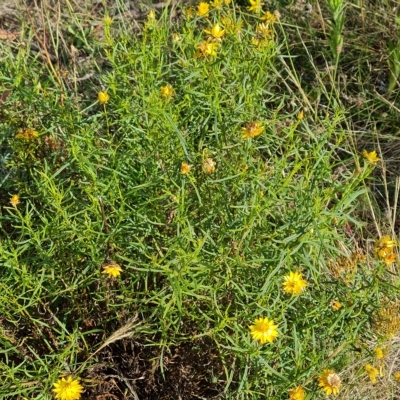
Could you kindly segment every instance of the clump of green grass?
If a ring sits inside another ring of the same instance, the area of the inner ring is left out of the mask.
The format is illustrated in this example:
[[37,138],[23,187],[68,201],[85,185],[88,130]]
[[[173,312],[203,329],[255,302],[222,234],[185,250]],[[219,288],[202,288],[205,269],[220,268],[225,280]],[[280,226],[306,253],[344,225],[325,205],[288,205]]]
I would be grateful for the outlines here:
[[[177,9],[165,7],[161,12],[150,13],[135,31],[120,19],[104,18],[102,40],[89,46],[100,69],[92,79],[78,81],[76,61],[64,67],[72,72],[62,75],[49,59],[37,59],[27,47],[12,48],[2,44],[6,55],[0,71],[3,85],[13,89],[4,101],[5,109],[1,115],[3,175],[1,190],[1,290],[2,395],[49,398],[54,384],[62,376],[79,377],[87,395],[124,392],[140,398],[201,396],[252,399],[287,399],[294,388],[303,387],[309,399],[321,396],[324,370],[335,371],[344,382],[333,387],[342,390],[347,383],[343,375],[357,352],[366,351],[366,342],[383,330],[376,323],[382,305],[395,304],[395,285],[383,260],[362,256],[353,235],[363,223],[354,211],[376,162],[353,154],[344,110],[334,90],[327,90],[328,108],[311,104],[296,77],[284,25],[272,13],[259,10],[255,1],[249,10],[221,3],[221,7],[183,9],[180,19],[173,19]],[[302,287],[291,291],[284,283],[292,273],[301,274]],[[256,322],[277,325],[272,335]],[[185,364],[179,375],[173,364]],[[119,384],[109,384],[117,374]],[[163,386],[164,381],[178,386]]]

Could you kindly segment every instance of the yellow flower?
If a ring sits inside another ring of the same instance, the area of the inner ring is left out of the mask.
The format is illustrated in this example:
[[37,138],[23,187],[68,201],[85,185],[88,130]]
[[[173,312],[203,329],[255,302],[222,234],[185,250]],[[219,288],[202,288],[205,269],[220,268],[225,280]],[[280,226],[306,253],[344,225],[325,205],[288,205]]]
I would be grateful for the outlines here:
[[109,277],[117,278],[121,273],[122,272],[122,268],[117,264],[111,263],[113,264],[105,265],[103,268],[103,272],[101,273],[105,273],[109,275]]
[[259,135],[264,131],[264,127],[259,123],[261,122],[249,122],[243,127],[242,128],[242,138],[244,139],[248,139],[253,138]]
[[202,56],[206,57],[211,56],[215,56],[217,55],[218,43],[214,42],[210,42],[204,41],[197,46],[198,50],[196,54],[196,57],[200,57]]
[[342,384],[341,385],[341,380],[338,374],[336,374],[334,370],[324,370],[322,374],[318,378],[319,382],[319,386],[324,390],[327,395],[331,395],[332,394],[336,396],[338,394]]
[[382,348],[378,346],[374,348],[375,358],[378,359],[383,359],[385,356],[384,348],[383,350]]
[[384,257],[384,261],[387,266],[389,266],[393,263],[396,262],[397,256],[395,253],[390,253],[392,254],[389,254]]
[[209,4],[205,2],[201,2],[198,4],[197,11],[197,16],[199,16],[200,17],[205,15],[208,14],[209,10]]
[[224,2],[223,0],[214,0],[209,4],[213,7],[217,9],[223,8],[222,7],[222,6]]
[[369,378],[372,383],[376,383],[377,379],[376,378],[379,374],[379,370],[371,365],[369,364],[368,363],[365,367],[365,369],[369,377]]
[[193,17],[195,12],[193,8],[194,7],[188,7],[185,11],[185,15],[189,18]]
[[267,24],[269,24],[273,25],[276,21],[277,20],[276,16],[268,11],[267,11],[263,17],[261,17],[261,20],[267,21]]
[[285,282],[283,284],[283,290],[287,293],[294,295],[300,295],[303,291],[306,286],[307,286],[307,282],[306,281],[302,279],[302,274],[298,272],[290,272],[289,275],[285,276],[284,278]]
[[187,162],[182,162],[181,165],[181,174],[185,175],[189,173],[192,167],[192,166],[186,163]]
[[342,309],[342,304],[338,301],[334,300],[331,302],[331,306],[334,311],[338,311],[341,307]]
[[222,25],[224,26],[227,33],[232,35],[234,34],[239,35],[243,26],[243,21],[240,20],[236,23],[232,18],[228,17],[222,17],[221,20]]
[[400,381],[400,372],[396,372],[393,374],[395,378],[399,383]]
[[19,204],[20,204],[19,196],[18,194],[14,194],[11,198],[10,200],[10,204],[14,207],[15,207]]
[[54,387],[53,391],[56,399],[65,400],[76,400],[80,399],[83,388],[79,383],[78,379],[73,379],[71,376],[66,379],[64,378],[59,379],[55,384],[54,382]]
[[27,129],[20,129],[15,137],[15,138],[20,139],[31,140],[38,137],[39,135],[39,134],[36,130],[29,128],[25,128]]
[[394,249],[397,245],[397,241],[392,239],[389,235],[386,235],[378,240],[375,245],[375,251],[380,258],[384,259],[388,256],[392,254]]
[[298,386],[288,391],[289,396],[289,400],[304,400],[305,396],[305,390],[300,386]]
[[272,343],[279,334],[277,330],[278,326],[274,324],[273,320],[269,320],[268,318],[262,318],[255,319],[254,325],[249,327],[252,336],[254,340],[258,341],[262,344],[267,342]]
[[203,171],[208,174],[212,174],[215,171],[216,167],[216,163],[212,158],[208,158],[203,161]]
[[251,6],[247,7],[248,10],[257,14],[261,13],[262,8],[262,4],[261,0],[249,0]]
[[270,38],[272,34],[272,32],[269,28],[267,24],[263,23],[259,23],[257,27],[257,34],[259,37]]
[[174,93],[175,93],[173,87],[169,84],[167,84],[167,85],[160,88],[161,94],[162,97],[165,98],[169,99],[173,97]]
[[181,40],[181,38],[179,34],[178,33],[174,33],[173,36],[173,42],[175,42],[175,43]]
[[304,117],[304,110],[300,110],[298,114],[297,113],[297,118],[298,120],[302,120]]
[[99,92],[98,95],[98,100],[100,104],[105,104],[109,101],[110,97],[107,92]]
[[205,30],[206,33],[210,35],[214,38],[218,39],[222,37],[225,33],[225,32],[217,22],[216,24],[214,24],[211,30]]
[[367,150],[363,150],[363,153],[362,153],[365,159],[366,159],[369,164],[373,165],[380,161],[380,158],[377,157],[377,155],[376,151],[367,152]]

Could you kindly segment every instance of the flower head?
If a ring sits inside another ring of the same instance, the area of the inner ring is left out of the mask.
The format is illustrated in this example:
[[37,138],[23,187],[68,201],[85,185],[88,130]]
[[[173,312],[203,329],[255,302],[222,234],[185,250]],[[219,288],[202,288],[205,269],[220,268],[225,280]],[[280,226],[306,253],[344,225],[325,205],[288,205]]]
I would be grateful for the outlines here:
[[269,38],[272,36],[272,32],[268,25],[269,24],[261,23],[257,25],[257,35],[262,38]]
[[100,104],[104,104],[108,103],[108,102],[110,98],[110,97],[107,92],[103,91],[105,92],[99,92],[98,95],[98,100]]
[[201,17],[207,15],[209,11],[209,4],[205,2],[200,2],[197,7],[197,16]]
[[248,7],[247,8],[248,10],[257,14],[260,14],[262,10],[262,4],[261,0],[249,0],[249,1],[251,5]]
[[275,15],[268,11],[267,11],[261,19],[267,22],[267,24],[272,25],[276,22],[277,19]]
[[288,391],[289,396],[289,400],[304,400],[305,396],[305,390],[300,386],[298,386]]
[[83,387],[79,383],[78,379],[73,379],[71,375],[67,379],[63,378],[59,379],[55,384],[54,382],[54,387],[53,391],[56,399],[65,400],[78,400],[82,396],[80,396],[83,391]]
[[25,128],[27,129],[20,129],[15,137],[16,138],[18,139],[31,140],[38,137],[39,135],[39,134],[36,130],[29,128]]
[[334,370],[324,370],[322,374],[318,377],[319,385],[324,390],[327,395],[331,395],[332,394],[336,396],[338,394],[342,384],[340,378],[338,374],[336,374]]
[[217,9],[218,9],[222,8],[224,1],[225,0],[214,0],[209,4],[213,7]]
[[217,23],[215,24],[214,24],[211,30],[205,30],[205,34],[206,33],[210,35],[214,38],[216,39],[220,39],[225,33],[225,30],[221,28],[221,26]]
[[393,374],[395,379],[399,382],[400,382],[400,372],[396,372]]
[[212,158],[208,158],[204,160],[203,163],[202,168],[203,166],[203,171],[207,174],[211,174],[214,172],[215,172],[216,167],[216,163]]
[[109,27],[109,25],[110,27],[113,21],[113,20],[108,14],[104,16],[103,19],[103,23],[104,25]]
[[122,268],[117,264],[111,263],[113,264],[110,264],[103,266],[103,272],[101,272],[109,275],[109,277],[117,278],[121,273],[122,271]]
[[367,150],[363,150],[363,156],[367,161],[369,164],[373,165],[380,161],[380,158],[377,157],[377,155],[376,151],[367,152]]
[[221,18],[221,22],[223,26],[224,26],[227,33],[233,35],[239,35],[243,26],[243,21],[239,20],[237,23],[231,18],[226,16]]
[[393,254],[394,247],[398,246],[397,245],[397,241],[392,239],[389,235],[386,235],[378,240],[375,245],[375,251],[380,258],[384,259],[388,256],[392,254]]
[[307,286],[307,280],[306,282],[303,278],[302,280],[302,274],[298,272],[290,272],[289,275],[285,276],[284,279],[283,286],[283,290],[287,293],[294,295],[300,295],[303,291],[306,286]]
[[392,253],[385,256],[384,259],[385,264],[389,267],[392,263],[396,262],[397,258],[397,257],[396,253]]
[[376,383],[377,379],[376,378],[379,374],[379,370],[371,365],[369,364],[368,363],[365,367],[365,370],[367,373],[371,382],[374,383]]
[[341,307],[342,309],[342,304],[338,301],[334,300],[331,302],[331,306],[334,311],[338,311]]
[[262,126],[260,122],[249,122],[243,127],[242,128],[242,138],[244,139],[248,139],[253,138],[259,135],[264,131],[264,127]]
[[175,92],[173,88],[170,84],[167,84],[167,85],[160,88],[161,93],[161,97],[168,99],[172,98]]
[[197,46],[198,50],[196,54],[196,57],[201,57],[216,56],[217,54],[217,50],[219,46],[218,43],[214,42],[203,41]]
[[374,348],[375,358],[378,359],[383,359],[385,356],[385,350],[382,348],[378,346]]
[[19,196],[18,194],[14,194],[11,198],[10,200],[10,204],[14,207],[15,207],[19,204],[20,204]]
[[186,163],[187,162],[182,162],[181,165],[181,174],[186,175],[189,173],[192,167],[192,166]]
[[179,34],[177,33],[173,33],[172,39],[175,43],[181,40],[181,38]]
[[279,334],[277,330],[278,326],[274,324],[274,321],[267,318],[261,318],[255,319],[254,325],[249,326],[252,336],[254,340],[258,341],[262,344],[268,342],[272,343]]

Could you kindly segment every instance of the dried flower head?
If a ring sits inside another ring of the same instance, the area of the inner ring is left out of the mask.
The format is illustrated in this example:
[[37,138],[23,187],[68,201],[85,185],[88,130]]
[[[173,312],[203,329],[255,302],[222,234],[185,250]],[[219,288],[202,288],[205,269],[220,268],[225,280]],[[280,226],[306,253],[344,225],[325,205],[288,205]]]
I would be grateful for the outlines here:
[[253,138],[259,135],[264,131],[264,127],[262,126],[260,122],[249,122],[243,127],[242,128],[242,138],[244,139],[248,139]]
[[209,4],[205,2],[200,2],[197,7],[197,16],[201,17],[207,15],[209,11]]
[[381,306],[378,310],[374,312],[373,317],[373,323],[375,331],[380,335],[388,339],[392,338],[397,334],[400,329],[400,304],[396,301],[384,300]]
[[14,194],[11,198],[10,200],[10,204],[14,207],[15,207],[19,204],[20,204],[19,194],[18,196],[18,194]]
[[254,340],[258,341],[262,344],[267,342],[271,343],[277,338],[279,334],[277,330],[278,326],[274,324],[274,321],[267,318],[262,318],[262,317],[255,320],[254,324],[249,327],[252,336]]
[[338,301],[334,300],[331,302],[331,306],[334,311],[338,311],[341,307],[342,309],[342,304]]
[[376,378],[379,374],[379,370],[371,365],[369,364],[368,363],[365,367],[365,370],[367,373],[371,382],[374,383],[376,383],[377,379]]
[[18,139],[31,140],[36,138],[40,135],[39,134],[36,130],[29,128],[25,128],[27,129],[19,129],[18,134],[14,137]]
[[318,377],[319,385],[325,392],[328,396],[329,395],[333,394],[335,396],[338,394],[342,384],[340,378],[338,374],[336,374],[334,370],[324,370],[322,374]]
[[182,162],[181,165],[181,174],[186,175],[189,173],[192,167],[192,166],[186,163],[187,162]]
[[110,97],[106,91],[102,92],[102,91],[98,93],[98,100],[100,104],[107,104],[110,98]]
[[211,158],[206,158],[203,162],[202,168],[203,166],[203,171],[207,174],[211,174],[215,172],[216,166],[216,162]]
[[206,33],[210,35],[211,35],[211,37],[215,39],[219,39],[225,34],[225,30],[221,28],[221,26],[217,23],[215,23],[212,28],[211,30],[206,29],[205,32]]
[[381,160],[377,157],[377,155],[376,151],[367,152],[367,150],[363,150],[363,156],[369,164],[374,165]]
[[289,400],[304,400],[305,396],[305,390],[300,386],[298,386],[288,391],[289,396]]
[[173,88],[170,84],[165,85],[167,86],[163,86],[160,88],[161,96],[162,97],[167,99],[171,99],[175,93],[175,92]]
[[307,285],[307,280],[306,282],[303,278],[302,280],[302,274],[299,272],[290,272],[289,275],[288,275],[284,277],[284,281],[282,285],[285,292],[294,295],[300,295],[303,291]]
[[262,1],[260,0],[249,0],[250,4],[250,6],[246,8],[251,12],[253,12],[256,14],[260,14],[262,10]]
[[102,273],[108,274],[110,278],[111,277],[116,278],[121,274],[122,270],[121,266],[117,265],[119,264],[112,263],[111,264],[105,265],[104,264]]
[[78,379],[73,379],[71,376],[66,379],[64,378],[59,379],[55,384],[54,382],[54,387],[53,391],[56,399],[65,400],[79,400],[83,391],[83,387],[79,383]]

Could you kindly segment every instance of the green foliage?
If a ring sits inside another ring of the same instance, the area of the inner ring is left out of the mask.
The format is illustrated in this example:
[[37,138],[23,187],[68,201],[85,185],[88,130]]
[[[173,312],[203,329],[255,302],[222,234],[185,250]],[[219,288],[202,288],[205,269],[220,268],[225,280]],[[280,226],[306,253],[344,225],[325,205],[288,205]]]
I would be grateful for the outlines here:
[[[330,266],[342,256],[351,257],[353,243],[347,232],[362,225],[353,212],[372,168],[367,164],[355,174],[348,166],[354,159],[349,146],[345,110],[333,96],[325,113],[298,115],[305,108],[282,79],[280,57],[288,58],[279,20],[266,39],[260,32],[258,18],[230,6],[210,11],[208,17],[184,17],[171,25],[168,7],[154,20],[148,18],[134,34],[123,21],[106,26],[104,41],[90,44],[90,30],[68,30],[74,39],[96,56],[99,69],[97,82],[74,83],[55,74],[26,48],[8,49],[0,74],[2,85],[13,87],[1,115],[2,151],[0,280],[1,290],[1,395],[51,398],[51,387],[62,373],[80,375],[85,386],[95,387],[85,371],[101,361],[98,354],[91,356],[107,337],[136,315],[140,322],[132,333],[137,342],[160,349],[159,366],[165,375],[163,352],[186,343],[195,348],[199,340],[208,339],[222,368],[207,371],[209,383],[225,391],[225,398],[286,399],[288,390],[302,384],[316,399],[321,394],[315,379],[325,369],[343,370],[351,357],[350,350],[371,332],[370,317],[379,303],[386,271],[371,272],[363,262],[350,281],[335,275]],[[240,35],[225,33],[214,56],[199,54],[199,44],[208,39],[205,31],[224,17],[243,24]],[[260,345],[251,340],[249,326],[262,315],[279,324],[279,337],[271,344]],[[281,289],[285,274],[300,270],[309,285],[301,296],[290,296]],[[242,139],[242,127],[258,121],[265,130],[253,139]],[[102,267],[113,261],[124,269],[117,280],[102,275]],[[40,137],[27,140],[16,138],[19,129],[37,129]],[[170,98],[161,97],[161,86],[172,85],[175,94]],[[111,99],[104,105],[97,103],[97,93],[106,90]],[[216,162],[215,172],[208,174],[202,165],[209,158]],[[19,194],[20,204],[13,207],[8,203],[12,194]],[[181,174],[182,161],[192,166],[189,174]],[[345,306],[337,312],[330,305],[335,299]]]

